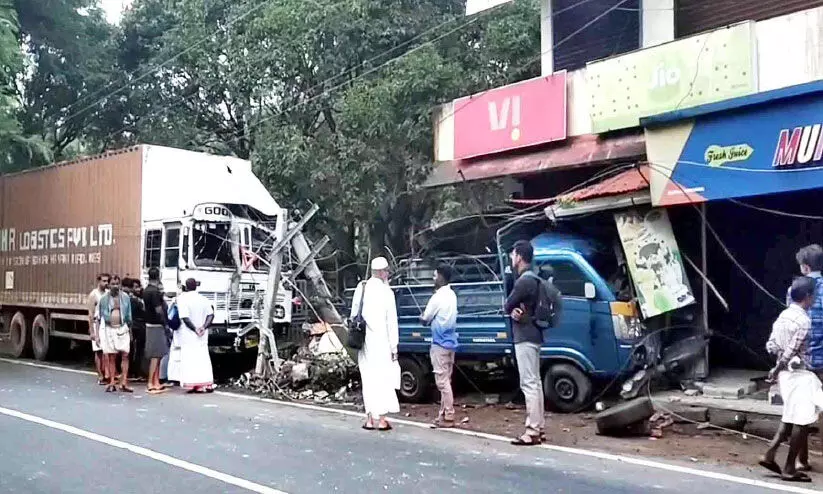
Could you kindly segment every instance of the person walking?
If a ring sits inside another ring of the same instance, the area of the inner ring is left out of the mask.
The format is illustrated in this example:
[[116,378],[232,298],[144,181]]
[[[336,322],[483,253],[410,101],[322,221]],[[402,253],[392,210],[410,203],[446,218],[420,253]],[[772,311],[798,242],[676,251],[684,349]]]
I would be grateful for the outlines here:
[[89,332],[91,339],[91,343],[94,356],[95,367],[98,375],[98,385],[105,385],[108,381],[109,376],[106,375],[106,368],[104,364],[103,352],[100,346],[99,331],[98,306],[101,299],[107,292],[111,276],[107,273],[102,273],[97,275],[97,286],[90,292],[87,301]]
[[430,325],[432,332],[432,343],[430,349],[430,356],[436,385],[441,397],[441,403],[438,415],[432,424],[432,428],[450,428],[455,426],[454,398],[451,380],[455,359],[455,353],[458,346],[458,335],[456,331],[458,311],[456,295],[450,285],[453,272],[451,267],[446,264],[441,264],[436,268],[434,278],[435,292],[429,301],[424,312],[421,317],[421,322],[425,325]]
[[[105,392],[112,392],[118,390],[129,393],[134,392],[128,385],[128,376],[130,345],[131,338],[130,327],[132,322],[131,303],[127,294],[121,291],[121,279],[116,275],[111,277],[109,292],[102,297],[98,306],[98,312],[100,332],[99,338],[104,357],[109,381]],[[119,387],[115,384],[116,366],[116,359],[119,354],[121,358],[121,364],[120,383]]]
[[351,311],[352,319],[358,314],[362,305],[362,316],[367,324],[365,342],[358,354],[358,364],[361,376],[363,397],[366,414],[366,419],[362,429],[387,431],[393,428],[386,418],[387,413],[396,413],[400,410],[396,391],[400,385],[400,370],[398,362],[398,344],[399,338],[395,296],[388,284],[389,276],[388,260],[380,256],[371,262],[371,278],[365,283],[361,283],[355,291]]
[[180,359],[180,386],[190,393],[212,392],[214,387],[213,378],[213,372],[208,345],[209,329],[214,317],[214,309],[210,301],[205,297],[197,292],[197,280],[189,278],[185,283],[185,291],[178,296],[177,303],[180,318],[182,325],[177,331],[180,341],[181,352]]
[[[780,427],[759,464],[763,467],[781,476],[783,480],[793,482],[809,482],[810,478],[799,470],[810,470],[808,463],[808,442],[809,426],[818,420],[819,409],[823,407],[823,386],[815,374],[807,370],[808,364],[806,351],[808,334],[811,327],[811,320],[807,312],[815,301],[816,281],[809,277],[802,277],[795,280],[790,288],[790,296],[792,303],[780,315],[774,323],[772,332],[766,346],[768,352],[777,358],[777,363],[769,373],[769,381],[779,383],[780,394],[784,404]],[[790,439],[785,466],[782,470],[774,459],[781,443]]]
[[160,285],[160,272],[158,268],[153,267],[148,270],[148,285],[143,291],[143,298],[146,310],[146,334],[145,357],[150,360],[147,390],[151,395],[166,391],[165,387],[160,384],[160,362],[169,350],[169,339],[167,335],[168,327],[166,303]]

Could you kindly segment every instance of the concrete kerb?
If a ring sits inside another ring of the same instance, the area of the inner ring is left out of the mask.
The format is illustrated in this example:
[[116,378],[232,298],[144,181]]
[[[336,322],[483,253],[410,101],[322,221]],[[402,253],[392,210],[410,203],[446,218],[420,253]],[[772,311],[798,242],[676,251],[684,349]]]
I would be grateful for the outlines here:
[[[541,444],[539,448],[552,451],[639,466],[738,484],[784,492],[803,494],[820,494],[821,491],[790,485],[780,484],[699,469],[656,461],[590,450],[545,444]],[[362,413],[316,405],[291,402],[216,390],[216,395],[234,399],[253,401],[326,413],[362,418]],[[94,372],[1,357],[0,362],[91,376],[97,376]],[[436,432],[455,434],[506,443],[510,442],[511,438],[494,434],[458,429],[443,429]],[[415,421],[393,418],[392,423],[429,430],[429,424]]]

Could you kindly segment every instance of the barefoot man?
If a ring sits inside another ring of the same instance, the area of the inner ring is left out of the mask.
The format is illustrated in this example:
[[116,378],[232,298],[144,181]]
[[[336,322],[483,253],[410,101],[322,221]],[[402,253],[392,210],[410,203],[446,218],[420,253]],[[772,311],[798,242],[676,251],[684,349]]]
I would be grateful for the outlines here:
[[[111,279],[109,292],[102,297],[98,306],[99,322],[99,339],[104,355],[105,363],[109,380],[106,392],[112,392],[118,389],[123,392],[132,393],[133,391],[127,384],[128,375],[130,344],[131,339],[130,326],[132,322],[131,304],[129,296],[125,292],[121,291],[120,278],[115,275]],[[119,389],[115,384],[116,369],[115,371],[116,358],[119,353],[121,357],[121,364],[122,368]]]
[[[814,278],[802,277],[795,280],[790,289],[791,305],[783,311],[773,325],[772,333],[767,344],[767,350],[777,357],[777,365],[769,372],[769,379],[778,381],[781,395],[784,405],[780,428],[760,462],[761,466],[781,476],[784,481],[795,482],[810,482],[810,478],[797,469],[796,462],[799,458],[802,467],[808,465],[808,438],[809,428],[818,418],[818,409],[823,407],[823,387],[815,374],[809,371],[806,355],[808,333],[812,323],[807,312],[815,300],[816,284]],[[781,443],[789,438],[789,450],[783,470],[775,461],[776,453]]]
[[92,348],[94,355],[95,366],[98,376],[98,384],[103,385],[107,382],[107,377],[103,360],[103,353],[100,346],[99,335],[98,306],[101,299],[106,293],[109,285],[110,277],[107,273],[102,273],[97,276],[97,287],[91,291],[87,300],[88,315],[89,333],[91,337]]

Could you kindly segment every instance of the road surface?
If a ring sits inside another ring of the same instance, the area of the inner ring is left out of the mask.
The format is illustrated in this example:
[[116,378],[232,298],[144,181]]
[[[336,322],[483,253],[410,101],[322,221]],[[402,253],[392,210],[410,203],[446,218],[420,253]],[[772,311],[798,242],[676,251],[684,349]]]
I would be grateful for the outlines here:
[[[270,494],[355,493],[530,492],[588,494],[665,492],[669,493],[722,492],[726,494],[758,494],[778,491],[757,482],[777,482],[741,469],[721,471],[694,464],[675,466],[676,472],[661,464],[639,465],[572,452],[538,448],[516,448],[493,438],[475,437],[399,424],[389,433],[361,431],[359,418],[321,410],[305,409],[218,394],[190,396],[176,390],[160,396],[147,396],[141,388],[134,395],[106,394],[90,375],[0,361],[0,458],[0,493],[43,493],[241,493],[254,492]],[[706,472],[718,472],[734,478],[705,478]],[[811,492],[807,484],[786,492]]]

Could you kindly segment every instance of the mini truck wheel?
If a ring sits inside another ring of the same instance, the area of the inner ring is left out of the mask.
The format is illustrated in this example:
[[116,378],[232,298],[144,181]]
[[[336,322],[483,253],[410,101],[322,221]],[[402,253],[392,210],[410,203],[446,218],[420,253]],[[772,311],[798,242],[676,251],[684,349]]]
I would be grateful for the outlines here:
[[23,313],[18,311],[14,315],[11,320],[9,327],[10,338],[11,342],[12,355],[17,358],[25,356],[30,351],[30,334],[26,319]]
[[401,373],[401,380],[399,393],[401,401],[413,403],[421,403],[428,397],[431,387],[431,380],[430,373],[426,367],[414,359],[406,357],[400,357],[399,362]]
[[47,360],[50,354],[51,343],[49,326],[46,317],[42,314],[38,314],[33,321],[31,331],[32,347],[35,359],[42,361]]
[[548,408],[554,411],[564,413],[573,413],[581,411],[588,405],[592,390],[592,385],[588,376],[572,364],[562,363],[554,363],[546,370],[543,381],[544,393],[547,402]]

